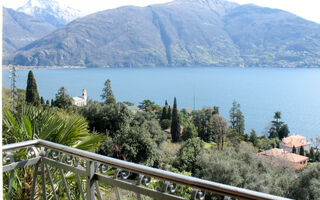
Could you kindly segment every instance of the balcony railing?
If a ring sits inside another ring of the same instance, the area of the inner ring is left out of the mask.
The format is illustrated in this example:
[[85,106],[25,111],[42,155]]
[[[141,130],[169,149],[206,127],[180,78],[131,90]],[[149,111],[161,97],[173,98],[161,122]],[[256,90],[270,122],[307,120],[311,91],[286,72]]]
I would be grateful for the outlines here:
[[[105,189],[109,187],[109,192],[112,191],[116,199],[121,199],[119,188],[130,191],[136,194],[137,199],[141,199],[145,196],[157,199],[170,200],[193,199],[205,199],[205,193],[210,194],[218,195],[228,199],[232,198],[239,199],[257,199],[261,200],[266,199],[282,200],[287,199],[281,197],[213,182],[197,178],[149,167],[81,150],[39,139],[25,142],[11,144],[3,146],[3,156],[4,160],[3,171],[7,173],[8,180],[7,187],[7,199],[12,199],[13,183],[15,169],[30,167],[33,171],[30,199],[60,199],[59,194],[57,194],[57,186],[53,174],[58,176],[61,183],[60,191],[62,190],[67,199],[73,199],[71,187],[76,188],[79,198],[84,200],[105,199]],[[190,194],[187,198],[176,190],[180,187],[189,188]],[[15,154],[20,151],[25,152],[26,159],[18,161],[15,160]],[[158,179],[158,188],[152,188],[146,185],[153,182]],[[73,183],[72,187],[65,178],[73,174]]]

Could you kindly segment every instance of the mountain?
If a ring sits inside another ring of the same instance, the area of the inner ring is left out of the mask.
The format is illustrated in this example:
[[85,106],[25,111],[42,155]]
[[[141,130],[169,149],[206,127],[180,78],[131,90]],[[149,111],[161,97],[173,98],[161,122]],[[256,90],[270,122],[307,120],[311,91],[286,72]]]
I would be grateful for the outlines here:
[[95,67],[120,67],[143,66],[190,66],[194,65],[215,66],[235,66],[288,67],[320,67],[320,25],[303,19],[292,14],[281,10],[260,7],[252,5],[240,5],[222,0],[177,0],[169,3],[143,7],[136,7],[130,6],[99,12],[73,21],[41,39],[34,42],[21,49],[15,56],[12,63],[23,65],[71,65]]
[[320,25],[306,20],[290,13],[276,9],[264,8],[252,5],[244,5],[236,8],[230,13],[223,18],[225,26],[224,28],[240,50],[242,59],[243,59],[246,66],[274,66],[297,67],[320,67]]
[[39,20],[33,17],[23,13],[17,12],[12,9],[7,8],[3,7],[3,56],[5,57],[14,52],[18,49],[25,46],[30,43],[40,38],[56,29],[53,25],[47,23]]
[[49,23],[55,26],[55,27],[59,27],[64,25],[73,20],[83,15],[80,10],[73,9],[67,6],[62,6],[55,0],[29,0],[26,4],[18,8],[17,11],[26,13],[27,14],[36,17],[36,18]]

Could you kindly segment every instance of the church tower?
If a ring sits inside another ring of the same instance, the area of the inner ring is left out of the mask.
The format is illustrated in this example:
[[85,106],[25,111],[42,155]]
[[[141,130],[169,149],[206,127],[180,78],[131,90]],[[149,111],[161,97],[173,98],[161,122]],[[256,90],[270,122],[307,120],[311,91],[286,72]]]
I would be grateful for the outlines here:
[[85,105],[87,105],[87,93],[85,89],[83,89],[82,92],[82,96],[85,102]]

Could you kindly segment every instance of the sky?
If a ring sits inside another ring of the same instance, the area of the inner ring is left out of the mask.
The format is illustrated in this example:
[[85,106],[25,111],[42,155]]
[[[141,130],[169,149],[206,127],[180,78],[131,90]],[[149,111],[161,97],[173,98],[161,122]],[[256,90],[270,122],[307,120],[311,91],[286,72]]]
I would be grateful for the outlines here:
[[[320,23],[320,0],[231,0],[240,4],[252,3],[261,6],[282,9],[293,13],[299,16],[304,18],[315,22]],[[88,14],[99,11],[118,7],[126,5],[146,6],[151,4],[160,3],[170,2],[172,0],[86,0],[57,0],[62,4],[81,10],[83,13]],[[22,5],[29,0],[4,0],[3,2],[4,6],[12,8],[16,8]]]

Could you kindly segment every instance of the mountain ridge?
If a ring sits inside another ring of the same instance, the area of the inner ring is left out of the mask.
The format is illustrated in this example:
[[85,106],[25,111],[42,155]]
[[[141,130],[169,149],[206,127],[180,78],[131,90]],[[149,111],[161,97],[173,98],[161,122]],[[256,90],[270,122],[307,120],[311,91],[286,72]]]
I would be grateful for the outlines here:
[[3,57],[7,57],[18,49],[23,47],[32,42],[55,30],[55,27],[48,23],[39,20],[35,18],[24,13],[18,12],[12,9],[3,7],[3,20],[4,18],[3,25]]
[[71,22],[43,38],[32,43],[21,49],[14,57],[12,64],[23,65],[69,65],[97,67],[170,66],[190,66],[194,65],[215,66],[255,66],[266,67],[270,66],[299,67],[305,66],[310,67],[320,67],[320,25],[303,19],[284,11],[250,5],[240,5],[226,1],[218,0],[200,0],[196,1],[186,0],[178,0],[172,2],[144,7],[127,6],[95,13]]
[[75,19],[81,17],[79,16],[83,16],[83,13],[79,10],[74,9],[69,7],[70,6],[64,6],[60,5],[58,1],[54,0],[29,0],[27,3],[20,7],[16,9],[16,11],[21,12],[23,12],[36,18],[49,23],[55,26],[56,27],[60,27]]

